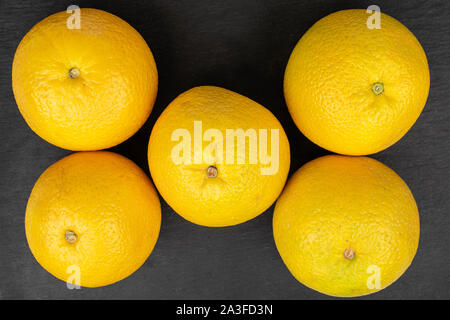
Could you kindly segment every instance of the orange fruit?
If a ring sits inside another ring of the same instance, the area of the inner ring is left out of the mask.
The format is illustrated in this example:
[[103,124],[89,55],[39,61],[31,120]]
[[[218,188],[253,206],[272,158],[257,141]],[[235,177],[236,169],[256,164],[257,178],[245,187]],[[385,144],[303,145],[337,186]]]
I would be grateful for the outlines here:
[[80,285],[86,287],[96,287],[108,285],[123,279],[137,270],[146,260],[152,251],[159,235],[161,220],[161,210],[158,196],[149,179],[139,167],[125,157],[109,152],[99,151],[76,153],[66,157],[52,165],[39,177],[32,191],[27,205],[25,222],[26,234],[29,246],[34,256],[41,266],[57,278],[67,282],[71,276],[79,276]]
[[148,158],[151,175],[156,186],[162,196],[175,211],[187,220],[200,225],[215,227],[235,225],[254,218],[270,207],[283,189],[289,169],[290,161],[289,142],[281,125],[271,112],[259,104],[239,94],[222,88],[210,86],[201,86],[186,91],[171,102],[156,122],[150,137],[148,149]]
[[95,9],[81,9],[80,29],[71,29],[66,25],[70,15],[64,11],[51,15],[34,26],[25,36],[20,43],[15,54],[12,70],[12,82],[15,99],[22,115],[32,130],[45,140],[59,147],[72,150],[97,150],[112,147],[131,137],[144,123],[152,110],[157,92],[157,70],[153,56],[145,41],[135,29],[118,17],[104,11]]
[[368,29],[368,20],[371,16],[361,9],[340,11],[329,15],[315,23],[303,36],[294,48],[286,68],[284,82],[284,94],[289,111],[296,124],[305,136],[318,145],[333,152],[350,155],[362,155],[376,153],[394,144],[408,131],[418,118],[426,102],[430,84],[429,70],[426,56],[420,44],[413,34],[397,20],[385,14],[380,14],[381,29]]
[[365,295],[378,291],[388,286],[398,279],[411,264],[418,247],[420,227],[418,210],[414,198],[405,182],[392,170],[376,160],[365,157],[352,157],[332,155],[319,158],[308,163],[299,169],[289,180],[275,207],[273,221],[273,231],[277,248],[286,266],[297,280],[309,287],[327,295],[346,297]]

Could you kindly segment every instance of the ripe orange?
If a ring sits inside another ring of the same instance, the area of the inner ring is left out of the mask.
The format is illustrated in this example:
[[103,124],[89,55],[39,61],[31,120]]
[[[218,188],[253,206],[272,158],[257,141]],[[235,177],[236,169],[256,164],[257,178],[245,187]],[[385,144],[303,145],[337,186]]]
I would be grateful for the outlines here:
[[59,279],[66,281],[77,272],[80,277],[80,286],[95,287],[108,285],[123,279],[137,270],[145,261],[152,251],[159,235],[161,220],[161,210],[158,196],[151,182],[141,169],[128,159],[115,153],[99,151],[76,153],[66,157],[52,165],[40,176],[31,193],[27,206],[25,223],[27,240],[33,255],[43,268]]
[[[283,189],[290,166],[290,156],[289,143],[283,128],[271,112],[257,103],[239,94],[222,88],[210,86],[195,87],[185,92],[172,101],[157,120],[150,136],[148,152],[149,166],[154,183],[163,197],[174,210],[186,219],[197,224],[214,227],[235,225],[254,218],[270,207]],[[264,133],[268,139],[264,143]],[[231,130],[236,133],[234,137]]]
[[21,114],[34,132],[47,141],[57,146],[72,150],[97,150],[111,147],[122,142],[134,134],[144,123],[152,110],[157,91],[157,72],[155,62],[151,52],[145,41],[136,30],[123,20],[107,12],[95,9],[81,9],[80,29],[69,29],[67,25],[69,14],[62,12],[51,15],[37,24],[27,33],[18,46],[14,59],[12,71],[12,80],[14,95]]
[[378,291],[388,286],[399,278],[411,264],[418,246],[420,229],[418,210],[414,198],[405,182],[392,170],[376,160],[365,157],[352,157],[332,155],[319,158],[308,163],[302,167],[290,178],[285,189],[276,204],[273,220],[273,231],[277,248],[286,266],[297,280],[310,288],[329,295],[347,297],[364,295]]
[[381,14],[381,29],[368,29],[367,22],[369,15],[365,10],[344,10],[329,15],[315,23],[302,37],[291,54],[285,73],[284,84],[285,99],[290,112],[297,126],[307,138],[322,147],[337,153],[352,155],[362,155],[376,153],[394,144],[409,130],[419,116],[426,102],[430,84],[429,70],[426,56],[420,44],[413,34],[397,20],[385,14]]

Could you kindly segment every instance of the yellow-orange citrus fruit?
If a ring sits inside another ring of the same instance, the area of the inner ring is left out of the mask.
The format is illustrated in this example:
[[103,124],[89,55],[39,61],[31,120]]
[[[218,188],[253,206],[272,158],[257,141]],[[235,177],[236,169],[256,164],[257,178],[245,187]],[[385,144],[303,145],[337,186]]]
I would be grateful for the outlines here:
[[152,110],[157,92],[157,70],[153,56],[145,41],[135,29],[118,17],[104,11],[95,9],[81,9],[78,21],[73,14],[62,12],[51,15],[34,26],[25,36],[20,43],[15,54],[12,71],[12,80],[14,95],[21,114],[34,132],[47,141],[62,148],[73,150],[97,150],[111,147],[120,143],[132,136],[144,123]]
[[271,112],[259,104],[239,94],[222,88],[211,86],[201,86],[186,91],[169,104],[157,121],[150,136],[148,152],[149,166],[154,183],[162,196],[175,211],[187,220],[200,225],[215,227],[235,225],[254,218],[270,207],[283,189],[290,166],[290,152],[288,139],[281,125]]
[[152,251],[159,235],[161,220],[161,210],[158,196],[150,180],[140,168],[127,158],[111,152],[98,151],[76,153],[66,157],[52,165],[40,176],[31,193],[27,206],[25,223],[27,240],[32,253],[41,266],[57,278],[66,281],[88,287],[96,287],[108,285],[123,279],[137,270],[146,260]]
[[376,160],[365,157],[353,157],[332,155],[319,158],[308,163],[299,169],[289,180],[275,207],[273,222],[274,237],[278,251],[287,267],[296,279],[308,287],[328,295],[346,297],[365,295],[378,291],[388,286],[399,278],[410,265],[415,255],[418,245],[420,229],[418,210],[414,198],[405,182],[392,170]]
[[329,15],[315,23],[302,37],[291,54],[285,73],[284,84],[285,99],[293,120],[305,136],[318,145],[333,152],[350,155],[362,155],[375,153],[389,147],[405,135],[418,118],[427,100],[430,83],[429,69],[426,56],[419,42],[407,28],[394,18],[381,13],[379,17],[359,9],[340,11]]

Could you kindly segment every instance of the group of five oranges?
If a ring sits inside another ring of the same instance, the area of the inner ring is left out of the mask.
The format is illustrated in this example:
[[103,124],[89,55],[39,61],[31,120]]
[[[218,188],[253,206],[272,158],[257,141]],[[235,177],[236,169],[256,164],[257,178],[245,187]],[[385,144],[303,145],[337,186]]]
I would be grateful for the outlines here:
[[[417,250],[419,238],[419,216],[415,201],[407,185],[395,172],[374,159],[359,156],[376,153],[396,143],[417,120],[426,102],[430,83],[427,59],[421,45],[410,31],[394,18],[378,12],[381,26],[369,29],[367,11],[354,9],[335,12],[318,21],[305,33],[293,50],[285,71],[284,92],[287,105],[294,122],[305,136],[318,145],[339,155],[330,155],[308,162],[294,174],[285,186],[290,166],[289,141],[281,125],[271,112],[256,102],[229,90],[211,86],[196,87],[183,93],[171,102],[154,124],[148,146],[148,162],[151,175],[159,193],[178,214],[196,224],[213,227],[230,226],[250,220],[265,211],[277,200],[273,220],[274,239],[282,259],[295,278],[312,289],[334,296],[360,296],[381,290],[399,278],[410,265]],[[97,9],[80,9],[80,28],[68,28],[66,12],[56,13],[36,24],[19,43],[14,59],[12,73],[13,91],[19,110],[32,130],[45,140],[59,147],[80,152],[68,156],[52,165],[40,176],[31,193],[26,210],[25,226],[28,243],[37,261],[54,276],[66,282],[72,265],[80,269],[80,286],[93,287],[109,285],[130,275],[144,263],[156,245],[161,223],[161,208],[157,193],[150,180],[138,166],[121,155],[100,150],[112,147],[131,137],[146,122],[157,96],[158,76],[152,52],[138,32],[117,16]],[[266,150],[275,169],[269,174],[261,174],[270,164],[262,160],[261,143],[255,161],[250,164],[252,129],[261,135],[261,130],[276,131],[276,135],[267,134]],[[217,136],[226,134],[229,129],[245,132],[243,143],[236,142],[229,151],[244,151],[244,161],[225,161],[221,155],[226,148]],[[210,142],[205,149],[190,138],[199,134],[202,142]],[[187,156],[187,161],[174,161],[173,154]]]

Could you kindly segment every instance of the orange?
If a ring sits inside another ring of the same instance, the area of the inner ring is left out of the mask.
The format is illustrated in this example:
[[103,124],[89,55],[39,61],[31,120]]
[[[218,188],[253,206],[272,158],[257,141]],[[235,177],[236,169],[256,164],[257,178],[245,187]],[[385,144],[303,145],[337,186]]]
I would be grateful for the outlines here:
[[369,29],[368,24],[372,27],[372,16],[362,9],[335,12],[316,22],[303,36],[294,48],[286,68],[284,82],[284,92],[287,105],[293,119],[304,135],[318,145],[333,152],[350,155],[362,155],[376,153],[394,144],[408,131],[418,118],[426,102],[429,90],[430,80],[427,58],[420,44],[413,34],[397,20],[385,14],[380,15],[380,29]]
[[151,175],[156,186],[162,196],[175,211],[187,220],[200,225],[215,227],[235,225],[251,219],[262,213],[272,205],[282,190],[288,174],[290,162],[289,142],[281,125],[271,112],[259,104],[239,94],[222,88],[211,86],[201,86],[189,90],[180,95],[168,105],[155,124],[150,137],[148,151],[148,158]]
[[72,150],[99,150],[117,145],[132,136],[144,123],[152,110],[157,92],[157,72],[155,62],[151,52],[145,41],[136,30],[123,20],[107,12],[95,9],[80,9],[80,29],[71,29],[67,26],[70,14],[62,12],[51,15],[37,24],[27,33],[18,46],[14,59],[12,70],[12,81],[14,94],[19,110],[32,130],[45,140],[59,147]]
[[398,279],[411,264],[418,247],[420,228],[418,211],[414,198],[405,182],[392,170],[376,160],[365,157],[352,157],[332,155],[319,158],[308,163],[302,167],[291,177],[277,203],[274,211],[273,226],[274,237],[278,251],[287,267],[296,279],[308,287],[328,295],[346,297],[365,295],[378,291],[388,286]]
[[49,167],[38,179],[32,191],[27,205],[25,222],[26,234],[29,246],[34,256],[41,266],[57,278],[66,281],[73,280],[77,284],[87,287],[97,287],[112,284],[132,274],[144,263],[152,251],[159,235],[161,220],[161,208],[156,191],[148,178],[141,169],[125,157],[109,152],[99,151],[76,153],[66,157]]

